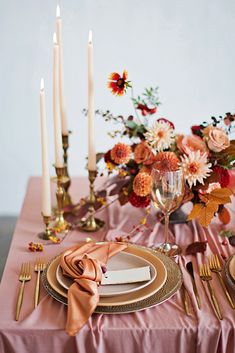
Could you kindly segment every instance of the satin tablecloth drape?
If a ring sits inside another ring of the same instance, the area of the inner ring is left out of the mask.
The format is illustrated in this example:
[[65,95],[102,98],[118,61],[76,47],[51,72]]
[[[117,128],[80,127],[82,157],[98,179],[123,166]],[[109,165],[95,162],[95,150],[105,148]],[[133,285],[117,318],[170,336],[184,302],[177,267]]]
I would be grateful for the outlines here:
[[[65,334],[66,314],[66,307],[52,299],[42,287],[41,291],[40,302],[37,308],[33,310],[33,299],[36,276],[33,274],[32,280],[26,284],[24,300],[19,323],[14,320],[15,309],[19,283],[18,276],[21,262],[26,261],[34,262],[38,254],[29,252],[26,245],[31,241],[38,241],[36,234],[42,230],[43,226],[40,214],[40,178],[35,177],[30,179],[22,210],[17,223],[0,287],[0,353],[24,353],[28,352],[41,353],[119,353],[123,352],[134,353],[180,353],[206,353],[235,353],[235,313],[230,307],[225,298],[217,280],[214,275],[213,283],[223,311],[224,320],[220,322],[215,316],[209,302],[209,296],[198,276],[198,264],[202,263],[211,252],[224,253],[227,257],[235,252],[232,246],[223,246],[218,236],[221,226],[216,221],[206,231],[195,222],[171,226],[171,237],[183,248],[193,241],[201,241],[208,240],[208,245],[206,253],[195,256],[182,256],[179,261],[184,278],[184,282],[193,301],[193,313],[191,317],[186,316],[183,308],[180,291],[176,293],[170,300],[158,306],[137,313],[116,315],[94,314],[74,338]],[[98,240],[110,240],[131,230],[133,226],[143,217],[143,210],[131,208],[128,204],[120,208],[117,201],[98,215],[106,221],[106,229],[93,236]],[[151,246],[163,240],[163,226],[155,221],[153,216],[149,229],[143,233],[139,232],[133,239],[136,243]],[[86,234],[73,230],[60,245],[47,245],[42,255],[49,259],[58,254],[68,247],[75,245],[77,241],[84,239]],[[197,285],[202,301],[202,310],[198,310],[192,291],[192,287],[189,275],[185,270],[185,265],[189,260],[193,260]],[[75,178],[72,183],[71,192],[75,201],[88,193],[88,184],[86,178]],[[235,217],[231,221],[230,228],[235,228]],[[235,292],[231,291],[234,299]]]

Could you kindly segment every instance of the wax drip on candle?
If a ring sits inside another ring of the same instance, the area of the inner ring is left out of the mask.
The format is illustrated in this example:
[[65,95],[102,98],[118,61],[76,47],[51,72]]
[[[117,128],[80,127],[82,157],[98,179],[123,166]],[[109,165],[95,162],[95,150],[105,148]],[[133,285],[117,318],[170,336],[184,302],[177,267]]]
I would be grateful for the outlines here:
[[40,89],[43,90],[44,90],[44,80],[45,79],[41,78],[40,85]]
[[58,19],[61,15],[60,11],[60,7],[61,6],[57,5],[56,10],[56,16]]
[[92,32],[90,29],[89,34],[89,38],[88,41],[90,45],[92,42]]
[[58,44],[57,39],[56,31],[55,33],[54,31],[53,38],[53,42],[54,44]]

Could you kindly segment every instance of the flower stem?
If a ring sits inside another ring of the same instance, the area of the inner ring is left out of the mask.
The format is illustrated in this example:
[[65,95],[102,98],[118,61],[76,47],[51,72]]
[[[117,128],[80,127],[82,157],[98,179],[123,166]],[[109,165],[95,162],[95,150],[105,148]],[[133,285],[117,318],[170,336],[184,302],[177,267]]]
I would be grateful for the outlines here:
[[140,125],[142,125],[142,122],[138,114],[137,110],[133,101],[134,97],[134,91],[132,85],[131,87],[131,95],[133,106],[135,111],[136,117]]

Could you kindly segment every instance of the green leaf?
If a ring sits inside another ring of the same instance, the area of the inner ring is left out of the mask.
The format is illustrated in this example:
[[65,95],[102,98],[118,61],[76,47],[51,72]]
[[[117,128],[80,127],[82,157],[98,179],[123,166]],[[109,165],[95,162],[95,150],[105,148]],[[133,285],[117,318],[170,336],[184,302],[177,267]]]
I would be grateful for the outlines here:
[[136,129],[138,125],[133,121],[127,121],[126,120],[125,125],[131,129]]
[[231,230],[221,230],[219,234],[220,236],[229,238],[229,236],[230,238],[233,234]]

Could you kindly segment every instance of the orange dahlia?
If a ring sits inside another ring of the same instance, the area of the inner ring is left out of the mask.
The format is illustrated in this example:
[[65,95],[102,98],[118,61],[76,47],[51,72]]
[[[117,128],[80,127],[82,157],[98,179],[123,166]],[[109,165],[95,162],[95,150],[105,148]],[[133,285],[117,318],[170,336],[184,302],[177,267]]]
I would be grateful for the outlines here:
[[156,157],[154,167],[155,167],[160,171],[165,172],[170,171],[174,171],[178,169],[179,167],[179,162],[180,162],[178,158],[174,152],[159,152]]
[[129,86],[131,88],[130,81],[127,81],[128,74],[126,70],[124,70],[123,73],[122,78],[121,75],[115,72],[110,74],[109,78],[108,79],[108,88],[111,90],[112,94],[120,96],[124,94]]
[[130,146],[123,143],[118,143],[112,148],[111,153],[111,159],[117,164],[125,164],[129,162],[131,155],[131,148]]
[[136,195],[143,197],[149,195],[151,192],[152,182],[152,178],[149,174],[145,173],[140,173],[136,175],[136,176],[133,183],[133,191],[134,191]]

